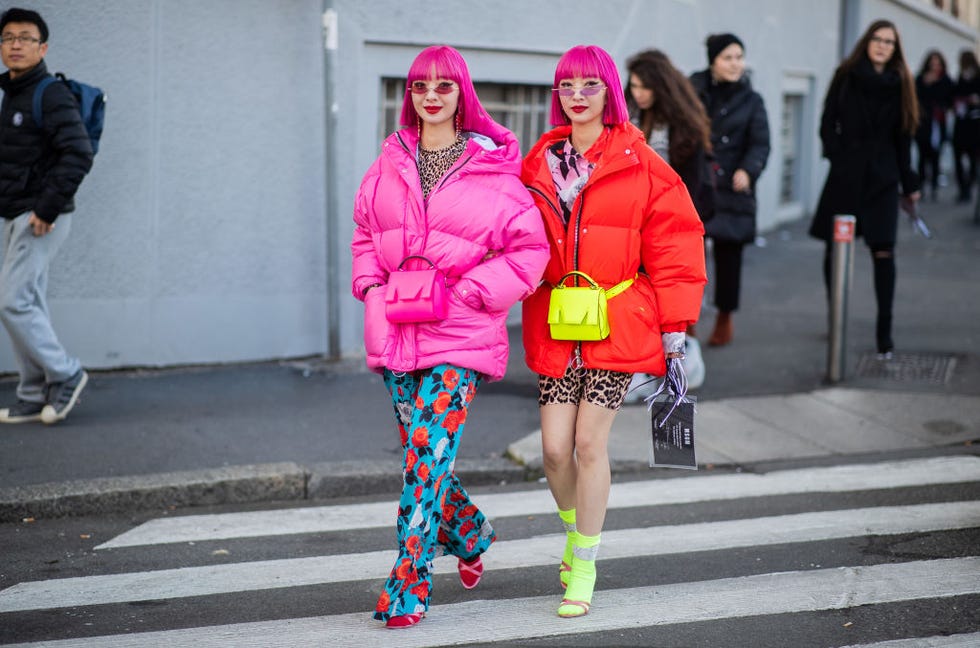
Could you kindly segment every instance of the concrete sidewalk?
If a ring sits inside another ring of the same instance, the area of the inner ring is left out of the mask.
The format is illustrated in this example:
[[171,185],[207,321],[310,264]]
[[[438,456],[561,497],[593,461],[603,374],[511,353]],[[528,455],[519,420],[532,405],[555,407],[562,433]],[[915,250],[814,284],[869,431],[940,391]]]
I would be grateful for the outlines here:
[[[697,403],[695,424],[696,456],[699,466],[742,466],[777,461],[916,450],[968,444],[980,438],[980,396],[882,391],[841,388],[829,388],[801,394],[735,398]],[[616,472],[636,471],[649,466],[652,428],[650,414],[644,406],[625,407],[616,418],[609,442],[610,462]],[[530,467],[541,469],[541,443],[538,431],[509,446],[511,456]],[[974,450],[980,454],[980,443]]]
[[[856,245],[854,283],[850,300],[845,380],[826,386],[826,302],[820,273],[823,245],[807,237],[805,220],[782,226],[745,251],[742,306],[735,316],[735,342],[723,348],[703,347],[708,379],[698,391],[696,431],[698,460],[703,469],[765,470],[781,460],[835,461],[876,453],[977,452],[980,435],[980,228],[972,222],[972,206],[944,202],[924,204],[921,210],[936,237],[923,240],[903,221],[897,251],[898,280],[894,330],[897,358],[885,364],[874,359],[873,338],[875,306],[869,254],[861,241]],[[81,404],[59,425],[26,424],[0,427],[0,521],[228,503],[317,499],[400,492],[400,450],[389,401],[379,376],[365,370],[361,358],[330,362],[315,358],[241,365],[93,372]],[[470,413],[456,467],[468,486],[537,479],[542,474],[535,378],[523,364],[519,326],[511,329],[512,351],[506,379],[481,386]],[[648,468],[650,420],[645,407],[632,404],[618,415],[609,444],[613,470],[659,477],[676,476],[679,471]],[[706,337],[715,316],[709,287],[699,327]],[[10,376],[0,381],[0,402],[13,401],[16,381]]]

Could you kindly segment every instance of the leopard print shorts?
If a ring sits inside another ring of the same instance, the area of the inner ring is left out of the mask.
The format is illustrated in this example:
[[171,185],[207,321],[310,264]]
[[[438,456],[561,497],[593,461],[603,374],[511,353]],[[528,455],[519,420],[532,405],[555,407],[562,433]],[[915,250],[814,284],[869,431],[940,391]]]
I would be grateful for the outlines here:
[[539,375],[539,406],[564,403],[577,404],[583,400],[605,409],[619,410],[624,402],[633,374],[601,369],[578,368],[574,370],[570,365],[561,379]]

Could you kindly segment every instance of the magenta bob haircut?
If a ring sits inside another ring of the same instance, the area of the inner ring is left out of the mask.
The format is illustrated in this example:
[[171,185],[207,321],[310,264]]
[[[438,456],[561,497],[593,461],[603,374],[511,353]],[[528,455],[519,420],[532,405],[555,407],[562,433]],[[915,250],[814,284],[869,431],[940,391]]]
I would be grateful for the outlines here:
[[[603,124],[614,125],[628,121],[628,111],[623,93],[617,90],[622,86],[617,68],[610,55],[600,47],[593,45],[578,45],[567,51],[559,60],[556,68],[553,87],[557,87],[560,80],[581,77],[598,77],[606,87],[606,103],[603,114]],[[552,97],[550,121],[553,126],[568,125],[570,121],[564,112],[557,92],[553,92]]]
[[441,78],[454,81],[460,87],[460,93],[457,111],[460,117],[460,130],[475,132],[489,137],[498,142],[502,141],[501,132],[506,130],[492,119],[480,103],[465,61],[460,53],[454,48],[444,45],[429,46],[420,52],[409,69],[400,119],[401,127],[415,127],[419,121],[412,101],[410,88],[412,83],[418,80],[427,81],[432,78]]

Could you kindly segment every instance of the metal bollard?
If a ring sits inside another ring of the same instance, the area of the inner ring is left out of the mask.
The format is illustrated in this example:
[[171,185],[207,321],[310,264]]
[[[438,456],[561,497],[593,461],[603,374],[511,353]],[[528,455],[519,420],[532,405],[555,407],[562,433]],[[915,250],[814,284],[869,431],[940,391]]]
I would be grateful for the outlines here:
[[836,383],[843,379],[846,362],[846,332],[848,300],[853,270],[853,253],[856,217],[849,215],[836,215],[834,221],[830,294],[828,359],[827,382]]

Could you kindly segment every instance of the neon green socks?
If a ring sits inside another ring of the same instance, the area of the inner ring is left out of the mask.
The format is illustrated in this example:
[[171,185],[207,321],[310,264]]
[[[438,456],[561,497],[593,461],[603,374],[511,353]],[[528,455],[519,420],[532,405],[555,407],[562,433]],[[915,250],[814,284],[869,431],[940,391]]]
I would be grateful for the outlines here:
[[588,613],[590,606],[596,578],[595,560],[597,555],[600,541],[600,535],[588,536],[575,532],[573,543],[573,555],[565,597],[558,609],[558,615],[565,618],[582,616]]
[[568,510],[558,510],[558,514],[566,531],[566,541],[562,559],[559,569],[560,582],[563,588],[567,587],[571,568],[573,553],[573,540],[576,533],[576,508]]

